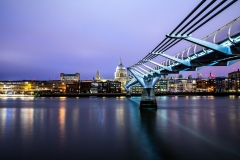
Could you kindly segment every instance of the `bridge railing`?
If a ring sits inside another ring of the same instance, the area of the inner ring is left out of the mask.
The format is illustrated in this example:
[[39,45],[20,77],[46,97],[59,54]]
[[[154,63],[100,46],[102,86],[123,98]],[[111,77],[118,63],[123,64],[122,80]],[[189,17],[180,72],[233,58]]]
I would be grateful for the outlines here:
[[[230,41],[236,36],[240,35],[240,16],[232,21],[220,28],[215,31],[202,39],[204,40],[213,43],[219,44],[227,40],[231,40]],[[174,55],[174,57],[178,58],[179,59],[186,59],[194,55],[198,56],[196,54],[204,50],[208,50],[207,49],[199,45],[193,44],[193,45]],[[166,59],[158,63],[165,66],[170,66],[176,64],[176,62],[172,60],[168,59]],[[152,65],[151,69],[152,68],[156,70],[158,70],[162,69],[161,67],[156,65]],[[129,78],[128,81],[131,81],[132,78]],[[138,71],[139,73],[139,69],[135,71]],[[151,72],[151,70],[147,70],[150,72]]]

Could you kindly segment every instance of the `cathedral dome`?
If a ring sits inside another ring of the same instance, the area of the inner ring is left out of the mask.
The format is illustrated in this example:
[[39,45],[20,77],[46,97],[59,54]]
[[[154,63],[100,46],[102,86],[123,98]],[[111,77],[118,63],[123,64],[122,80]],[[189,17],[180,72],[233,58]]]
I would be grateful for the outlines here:
[[126,68],[121,64],[117,66],[116,70],[125,70]]
[[120,64],[116,67],[116,71],[119,70],[126,70],[126,69],[122,64],[122,60],[120,58]]
[[125,79],[127,75],[127,72],[125,67],[123,66],[122,61],[120,58],[120,63],[119,64],[116,68],[115,77],[115,79],[120,79],[124,78]]

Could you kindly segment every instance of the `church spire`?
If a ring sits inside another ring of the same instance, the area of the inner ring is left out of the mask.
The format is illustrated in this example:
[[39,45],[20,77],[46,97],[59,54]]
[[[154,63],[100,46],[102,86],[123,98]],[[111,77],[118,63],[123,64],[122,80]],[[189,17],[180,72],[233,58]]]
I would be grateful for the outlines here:
[[122,65],[122,59],[120,57],[120,65]]
[[213,78],[213,76],[210,70],[210,78]]
[[100,73],[97,69],[96,78],[96,80],[100,80],[101,78],[100,77]]

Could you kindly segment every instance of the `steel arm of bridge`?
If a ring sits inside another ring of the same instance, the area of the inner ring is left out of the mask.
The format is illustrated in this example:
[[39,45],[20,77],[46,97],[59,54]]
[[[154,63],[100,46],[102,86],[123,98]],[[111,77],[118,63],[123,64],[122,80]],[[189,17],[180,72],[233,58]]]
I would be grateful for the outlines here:
[[223,46],[209,42],[205,41],[200,39],[194,38],[188,35],[171,35],[167,34],[166,36],[170,38],[181,39],[185,39],[185,40],[199,45],[213,50],[216,51],[226,54],[232,54],[232,52],[229,46]]
[[142,65],[151,70],[156,74],[159,75],[161,75],[161,72],[158,70],[156,70],[144,64],[142,64]]
[[149,72],[145,69],[139,66],[137,67],[139,68],[145,72],[147,73]]
[[160,77],[144,77],[135,72],[132,68],[127,68],[133,75],[137,80],[143,88],[153,88],[159,78]]
[[144,73],[135,67],[136,68],[132,68],[137,71],[143,75],[145,75],[145,73]]
[[149,62],[156,65],[161,67],[169,71],[172,71],[172,68],[168,66],[164,66],[164,65],[158,63],[151,60],[148,60],[148,62]]
[[162,52],[153,52],[150,54],[155,54],[160,55],[164,57],[172,60],[178,62],[187,66],[191,66],[190,62],[185,60],[182,60],[172,56],[166,54]]
[[131,87],[134,87],[132,86],[138,83],[139,82],[135,79],[134,79],[132,80],[128,83],[128,84],[124,86],[124,88],[128,93],[130,91]]
[[128,87],[129,84],[130,86],[132,82],[133,83],[137,81],[135,78],[132,78],[131,81],[127,82],[129,83],[124,86]]
[[146,78],[154,75],[151,73],[150,73],[144,69],[138,66],[138,68],[139,68],[146,72],[147,73],[144,73],[140,70],[135,67],[133,69],[137,71],[143,75],[143,78]]
[[[150,76],[148,75],[153,76],[150,72],[149,74],[148,71],[144,69],[139,66],[136,67],[140,68],[138,70],[135,66],[133,69],[137,71],[143,75],[143,77],[147,77]],[[143,70],[144,72],[140,71]],[[147,73],[144,73],[145,71]],[[140,69],[142,70],[139,70]]]
[[[143,68],[138,66],[138,68],[142,69],[145,73],[146,71],[146,76],[153,76],[153,73],[150,72],[145,69],[143,69]],[[143,64],[142,63],[142,65],[143,65]]]
[[144,77],[143,76],[139,74],[131,68],[127,68],[137,80],[141,85],[142,87],[144,84],[143,79]]

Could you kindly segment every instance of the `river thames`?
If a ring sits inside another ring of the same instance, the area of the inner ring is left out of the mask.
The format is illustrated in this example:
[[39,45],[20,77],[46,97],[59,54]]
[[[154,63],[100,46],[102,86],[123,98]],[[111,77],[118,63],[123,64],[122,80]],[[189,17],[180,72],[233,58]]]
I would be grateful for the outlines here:
[[114,160],[118,159],[123,160],[137,159],[142,160],[151,159],[195,159],[232,159],[240,159],[240,96],[162,96],[157,98],[158,110],[139,110],[140,97],[127,98],[123,97],[109,98],[105,97],[97,98],[68,98],[64,97],[46,98],[42,97],[38,98],[0,98],[0,160],[15,159],[71,159],[92,160],[99,159]]

